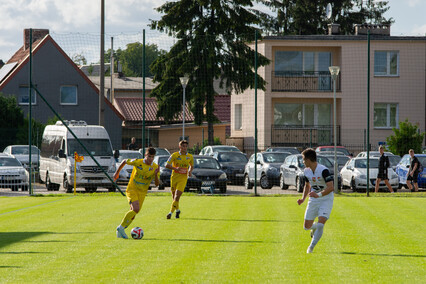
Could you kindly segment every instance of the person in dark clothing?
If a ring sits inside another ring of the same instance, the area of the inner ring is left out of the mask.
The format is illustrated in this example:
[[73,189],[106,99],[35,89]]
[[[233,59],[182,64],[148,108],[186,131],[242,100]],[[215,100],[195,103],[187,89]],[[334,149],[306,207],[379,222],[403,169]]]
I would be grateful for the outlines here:
[[379,185],[381,181],[382,180],[383,180],[391,193],[395,193],[394,192],[389,182],[388,177],[388,169],[390,166],[389,158],[384,154],[384,147],[380,145],[379,149],[380,155],[378,172],[375,184],[375,192],[377,193],[379,190]]
[[136,138],[134,137],[131,138],[131,143],[127,145],[127,149],[130,150],[138,150],[138,147],[136,143]]
[[419,165],[419,160],[415,157],[413,148],[409,150],[409,154],[411,157],[411,161],[409,170],[407,174],[407,184],[411,192],[413,192],[413,187],[411,183],[411,181],[414,185],[414,189],[417,193],[419,189],[418,186],[418,179],[420,164]]

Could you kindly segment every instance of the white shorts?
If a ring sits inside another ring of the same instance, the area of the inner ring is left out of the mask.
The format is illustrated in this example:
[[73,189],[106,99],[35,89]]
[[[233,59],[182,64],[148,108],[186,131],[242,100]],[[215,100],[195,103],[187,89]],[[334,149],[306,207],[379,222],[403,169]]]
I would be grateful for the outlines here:
[[320,198],[316,198],[310,197],[308,203],[305,213],[304,219],[307,220],[315,220],[316,217],[324,217],[329,220],[333,204],[334,198],[334,194],[330,193],[331,196],[325,196]]

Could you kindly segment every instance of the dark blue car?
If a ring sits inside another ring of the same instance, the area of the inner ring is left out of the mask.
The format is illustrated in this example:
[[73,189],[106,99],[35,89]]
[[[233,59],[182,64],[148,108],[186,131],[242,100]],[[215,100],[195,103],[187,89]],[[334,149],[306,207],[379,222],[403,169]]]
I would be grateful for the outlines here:
[[[399,184],[400,189],[402,186],[406,187],[407,175],[410,165],[410,158],[411,158],[409,154],[405,154],[402,158],[396,167],[395,171],[398,176]],[[422,163],[424,169],[423,171],[419,173],[418,180],[418,184],[419,188],[426,188],[426,154],[415,154],[415,155],[421,164]]]

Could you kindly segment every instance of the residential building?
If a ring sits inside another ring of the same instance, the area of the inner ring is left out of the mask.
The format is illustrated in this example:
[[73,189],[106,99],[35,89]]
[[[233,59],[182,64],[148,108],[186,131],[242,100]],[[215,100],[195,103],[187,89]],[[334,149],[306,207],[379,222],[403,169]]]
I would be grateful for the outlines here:
[[[33,29],[32,44],[32,80],[33,84],[44,98],[47,103],[34,91],[32,95],[32,117],[40,122],[45,123],[56,114],[49,108],[51,107],[65,120],[83,120],[92,125],[99,125],[99,90],[77,66],[53,39],[49,34],[49,30],[41,29]],[[0,70],[0,92],[6,95],[12,95],[16,97],[19,106],[27,116],[29,109],[29,50],[30,46],[29,29],[25,29],[24,34],[24,44]],[[121,125],[124,118],[108,100],[104,98],[104,125],[110,136],[113,146],[117,148],[121,145],[121,138],[122,134]]]
[[[330,75],[329,66],[340,66],[340,73],[336,81],[336,94],[337,144],[346,146],[354,152],[361,151],[366,146],[367,110],[370,110],[370,144],[372,149],[393,133],[392,127],[398,127],[398,123],[407,119],[424,131],[425,127],[426,67],[426,37],[416,37],[390,36],[390,26],[358,25],[354,35],[341,35],[331,32],[327,35],[273,36],[265,36],[258,44],[258,51],[272,61],[269,65],[259,68],[257,73],[267,81],[266,90],[257,90],[257,104],[255,104],[255,92],[252,88],[239,95],[233,94],[231,100],[231,138],[243,140],[245,149],[254,149],[255,126],[253,116],[257,107],[258,147],[261,151],[271,146],[296,146],[301,148],[333,144],[333,106],[334,102],[333,81]],[[370,30],[370,55],[368,51],[367,30]],[[370,57],[370,76],[368,77],[368,57]],[[370,91],[368,91],[368,78],[370,82]]]

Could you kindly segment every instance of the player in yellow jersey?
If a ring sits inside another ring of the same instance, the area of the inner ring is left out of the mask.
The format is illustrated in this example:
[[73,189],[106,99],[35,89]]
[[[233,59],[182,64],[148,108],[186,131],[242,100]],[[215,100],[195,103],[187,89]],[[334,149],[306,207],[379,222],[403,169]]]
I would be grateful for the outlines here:
[[172,170],[171,181],[171,189],[173,201],[172,203],[170,212],[166,215],[169,220],[176,209],[176,218],[180,217],[179,201],[181,196],[185,189],[188,177],[192,175],[193,166],[194,164],[193,156],[191,154],[187,153],[188,143],[186,140],[181,140],[179,143],[179,147],[180,151],[172,154],[169,158],[167,162],[166,167]]
[[126,195],[130,205],[130,210],[125,215],[121,223],[116,229],[117,237],[127,239],[128,237],[125,232],[125,228],[129,226],[137,214],[139,213],[152,180],[155,179],[155,186],[159,185],[159,166],[153,162],[156,152],[154,148],[150,147],[146,149],[145,159],[123,160],[119,167],[114,174],[113,178],[115,182],[119,178],[119,173],[126,164],[134,166],[126,191]]

